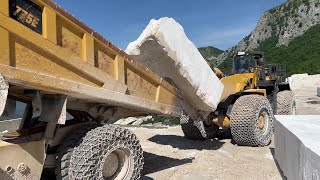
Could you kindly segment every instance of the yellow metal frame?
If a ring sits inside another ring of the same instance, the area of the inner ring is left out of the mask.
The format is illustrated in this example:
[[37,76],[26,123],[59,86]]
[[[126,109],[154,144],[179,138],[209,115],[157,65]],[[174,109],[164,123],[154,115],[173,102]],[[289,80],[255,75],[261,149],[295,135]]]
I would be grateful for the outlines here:
[[243,93],[246,94],[256,94],[261,95],[266,97],[267,96],[266,91],[266,89],[246,89],[248,90],[244,90]]
[[[231,95],[234,94],[242,92],[245,94],[257,94],[261,95],[266,96],[266,90],[264,89],[257,89],[257,81],[258,83],[260,69],[256,68],[253,73],[234,74],[236,75],[227,76],[222,78],[221,81],[224,86],[224,90],[223,92],[220,100],[223,101]],[[250,89],[243,89],[249,84],[249,80],[251,82]]]
[[231,95],[234,94],[238,93],[243,91],[246,86],[247,86],[250,79],[254,79],[255,75],[254,73],[245,73],[243,74],[237,74],[229,76],[223,77],[221,80],[221,81],[224,86],[224,90],[220,99],[222,101],[224,100]]
[[18,139],[0,140],[0,152],[1,156],[0,161],[0,175],[1,179],[5,180],[20,179],[40,179],[44,161],[46,156],[45,153],[45,145],[44,140],[38,139],[34,140],[26,138],[24,139],[20,138]]

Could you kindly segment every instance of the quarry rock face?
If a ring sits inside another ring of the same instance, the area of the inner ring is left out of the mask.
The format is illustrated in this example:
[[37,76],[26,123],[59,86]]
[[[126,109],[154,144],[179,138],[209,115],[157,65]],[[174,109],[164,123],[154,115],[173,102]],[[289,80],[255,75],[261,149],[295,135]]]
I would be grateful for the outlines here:
[[169,81],[172,81],[177,88],[181,90],[189,103],[198,110],[207,111],[214,111],[218,105],[223,88],[222,84],[206,62],[196,47],[187,37],[182,26],[173,19],[165,17],[158,20],[152,19],[149,24],[137,40],[129,44],[126,50],[126,53],[160,76]]
[[239,51],[251,51],[259,47],[264,41],[273,36],[277,36],[277,46],[288,45],[290,41],[297,37],[302,35],[311,27],[315,25],[320,24],[320,17],[319,19],[320,9],[319,0],[298,1],[292,0],[288,0],[283,4],[268,11],[262,14],[254,30],[247,36],[243,39],[235,46],[229,49],[225,52],[221,54],[217,57],[217,64],[220,64],[227,59]]

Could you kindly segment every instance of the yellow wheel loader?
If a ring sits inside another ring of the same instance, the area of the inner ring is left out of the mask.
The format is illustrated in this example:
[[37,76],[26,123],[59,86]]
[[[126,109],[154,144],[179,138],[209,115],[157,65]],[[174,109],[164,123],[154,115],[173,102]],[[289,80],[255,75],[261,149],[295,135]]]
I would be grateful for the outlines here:
[[264,65],[264,52],[238,52],[233,61],[233,68],[230,76],[226,76],[217,68],[213,69],[224,85],[224,90],[222,94],[218,108],[203,121],[193,120],[186,116],[182,116],[180,120],[183,132],[187,138],[199,140],[209,138],[213,138],[218,134],[219,128],[225,128],[230,129],[233,140],[239,145],[256,146],[265,146],[270,143],[273,131],[274,114],[295,114],[295,102],[294,95],[290,89],[289,83],[286,80],[286,67],[275,65]]

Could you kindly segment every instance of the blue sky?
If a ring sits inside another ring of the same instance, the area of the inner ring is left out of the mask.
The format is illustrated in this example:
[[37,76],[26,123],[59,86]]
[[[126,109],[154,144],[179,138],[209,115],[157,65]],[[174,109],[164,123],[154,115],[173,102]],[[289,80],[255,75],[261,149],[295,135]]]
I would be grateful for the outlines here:
[[136,40],[152,18],[157,19],[167,16],[173,18],[182,25],[189,39],[194,42],[197,47],[208,46],[213,46],[224,50],[233,46],[253,30],[261,14],[267,10],[281,4],[286,0],[201,0],[197,1],[193,0],[96,0],[92,1],[84,0],[53,0],[69,12],[98,32],[122,49],[126,48],[129,42]]

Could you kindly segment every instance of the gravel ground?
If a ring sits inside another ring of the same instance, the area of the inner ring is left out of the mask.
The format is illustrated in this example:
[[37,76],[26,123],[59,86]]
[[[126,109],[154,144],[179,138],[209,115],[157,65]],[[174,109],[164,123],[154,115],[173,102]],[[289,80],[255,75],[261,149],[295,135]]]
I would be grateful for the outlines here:
[[[171,179],[184,180],[199,179],[203,180],[210,179],[257,179],[261,180],[280,179],[284,179],[274,159],[274,147],[273,143],[266,147],[247,147],[234,145],[230,139],[197,141],[191,140],[184,138],[180,127],[165,127],[161,128],[143,127],[129,127],[138,137],[144,150],[145,162],[142,180],[154,179],[161,180]],[[312,87],[308,87],[295,91],[297,99],[297,114],[320,114],[320,98],[315,96],[315,92]]]
[[135,127],[130,128],[139,138],[144,149],[145,163],[142,179],[157,179],[161,180],[170,179],[262,179],[282,179],[273,157],[274,151],[273,144],[267,147],[245,147],[232,144],[230,139],[197,141],[191,140],[184,138],[180,126],[158,129]]
[[293,91],[295,92],[297,107],[297,114],[306,115],[320,115],[320,97],[316,96],[316,87],[304,87],[300,89]]

